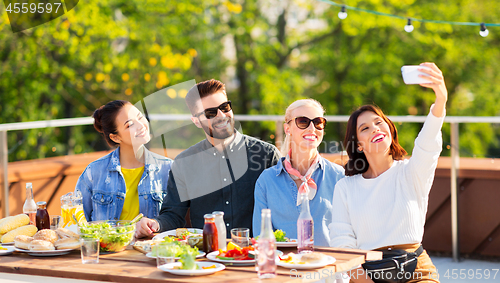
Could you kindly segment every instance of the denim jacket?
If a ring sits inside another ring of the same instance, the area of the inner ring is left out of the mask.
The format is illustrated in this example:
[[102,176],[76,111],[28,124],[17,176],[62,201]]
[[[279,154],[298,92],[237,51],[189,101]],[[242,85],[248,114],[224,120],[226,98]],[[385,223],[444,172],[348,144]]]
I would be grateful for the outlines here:
[[[78,179],[75,190],[81,192],[84,212],[87,221],[106,220],[118,220],[121,214],[126,193],[126,189],[125,180],[121,171],[119,152],[119,146],[116,150],[90,163]],[[167,193],[167,182],[171,166],[173,161],[167,157],[161,156],[145,149],[145,164],[144,171],[138,186],[140,212],[149,218],[157,217],[163,201]]]

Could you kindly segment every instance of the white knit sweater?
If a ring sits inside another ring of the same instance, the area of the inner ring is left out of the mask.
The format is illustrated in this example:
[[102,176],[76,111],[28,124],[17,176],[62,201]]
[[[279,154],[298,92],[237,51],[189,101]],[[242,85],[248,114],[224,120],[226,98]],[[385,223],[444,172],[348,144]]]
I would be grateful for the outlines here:
[[433,181],[435,171],[442,148],[441,128],[445,117],[437,118],[430,112],[416,140],[411,158],[403,161],[395,161],[390,169],[375,178],[366,179],[360,174],[341,179],[336,185],[333,198],[332,211],[333,220],[329,227],[332,247],[353,248],[369,250],[391,245],[420,243],[423,237],[425,220],[428,204],[428,197]]

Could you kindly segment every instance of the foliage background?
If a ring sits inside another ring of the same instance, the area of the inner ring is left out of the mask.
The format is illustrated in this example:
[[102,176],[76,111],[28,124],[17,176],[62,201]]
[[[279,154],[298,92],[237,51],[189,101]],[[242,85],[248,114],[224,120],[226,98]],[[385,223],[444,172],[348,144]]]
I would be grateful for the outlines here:
[[[479,37],[479,27],[414,23],[415,29],[411,34],[402,30],[407,21],[350,11],[344,21],[337,17],[339,8],[314,0],[208,0],[177,1],[165,0],[83,0],[72,10],[54,21],[19,33],[12,33],[4,7],[1,3],[0,30],[0,123],[6,123],[90,116],[96,108],[112,99],[125,99],[134,103],[151,94],[170,86],[194,79],[198,82],[214,77],[226,83],[236,114],[283,114],[287,106],[296,99],[310,97],[318,100],[325,106],[328,115],[349,115],[351,111],[362,104],[375,103],[389,115],[426,115],[434,98],[433,92],[418,86],[405,86],[401,78],[400,66],[433,60],[443,70],[449,91],[448,115],[495,116],[500,113],[500,47],[500,28],[491,27],[489,37]],[[500,19],[500,2],[493,0],[342,0],[342,4],[410,17],[439,20],[495,23]],[[92,126],[8,132],[9,161],[21,160],[94,151],[108,148]],[[460,156],[498,157],[500,153],[498,141],[500,133],[498,126],[489,124],[463,124],[460,128]],[[246,122],[241,124],[245,133],[273,142],[275,122],[255,123]],[[197,130],[186,127],[170,135],[167,146],[185,148],[198,140],[201,136],[189,135]],[[410,152],[421,124],[398,125],[402,145]],[[345,123],[329,123],[324,141],[338,141],[344,139]],[[449,126],[445,125],[443,132],[445,143],[449,142]],[[446,147],[443,154],[450,154]]]

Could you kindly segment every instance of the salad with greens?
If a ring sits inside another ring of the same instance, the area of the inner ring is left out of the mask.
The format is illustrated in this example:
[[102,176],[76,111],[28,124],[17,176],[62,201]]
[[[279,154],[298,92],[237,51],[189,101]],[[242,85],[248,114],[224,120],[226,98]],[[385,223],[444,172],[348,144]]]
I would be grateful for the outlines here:
[[197,247],[192,247],[184,242],[176,241],[175,239],[166,237],[163,242],[160,242],[153,246],[151,256],[157,256],[174,257],[178,258],[182,265],[181,269],[191,270],[199,268],[195,261],[198,254],[199,256],[199,252]]
[[[290,241],[289,238],[286,237],[286,232],[280,229],[277,230],[273,232],[276,240],[276,242],[288,242]],[[254,239],[258,239],[258,235],[257,237]]]
[[100,239],[100,252],[116,252],[123,251],[126,247],[133,239],[134,234],[135,230],[135,225],[129,225],[129,221],[106,221],[104,222],[100,222],[84,224],[80,226],[80,236],[83,238],[96,238]]

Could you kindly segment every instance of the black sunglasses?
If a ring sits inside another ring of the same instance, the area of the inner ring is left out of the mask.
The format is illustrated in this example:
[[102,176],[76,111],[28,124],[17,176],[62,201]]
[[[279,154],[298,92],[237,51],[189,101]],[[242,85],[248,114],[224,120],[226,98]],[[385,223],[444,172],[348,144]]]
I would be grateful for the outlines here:
[[224,113],[226,113],[232,110],[231,101],[228,101],[223,103],[217,107],[208,108],[201,112],[194,115],[194,117],[198,118],[200,115],[204,114],[207,119],[211,119],[216,117],[219,109]]
[[326,126],[327,120],[323,117],[317,117],[313,119],[309,119],[308,117],[300,116],[288,121],[287,123],[291,122],[289,121],[295,120],[295,122],[296,126],[300,129],[304,129],[308,128],[311,122],[313,122],[315,128],[319,130],[324,130],[325,126]]

